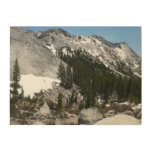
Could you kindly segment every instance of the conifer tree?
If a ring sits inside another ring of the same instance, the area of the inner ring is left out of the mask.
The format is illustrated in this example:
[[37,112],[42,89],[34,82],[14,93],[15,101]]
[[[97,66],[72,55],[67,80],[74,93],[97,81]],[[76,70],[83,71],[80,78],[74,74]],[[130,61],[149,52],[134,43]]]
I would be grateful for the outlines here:
[[61,86],[65,86],[66,81],[65,74],[65,69],[63,63],[61,62],[59,66],[57,76],[61,81]]
[[57,108],[59,108],[56,110],[61,111],[62,107],[62,99],[63,97],[61,93],[59,93],[58,98],[58,104]]
[[72,105],[74,103],[78,104],[77,103],[77,93],[76,95],[75,90],[73,90],[71,95],[68,100],[68,105]]
[[73,76],[71,68],[68,64],[66,70],[66,79],[65,86],[68,90],[69,89],[72,87],[73,81]]
[[20,79],[20,69],[17,58],[16,58],[13,68],[13,82],[12,87],[13,85],[12,96],[14,104],[16,101],[17,103],[17,101],[19,97],[18,88],[20,87],[19,83]]

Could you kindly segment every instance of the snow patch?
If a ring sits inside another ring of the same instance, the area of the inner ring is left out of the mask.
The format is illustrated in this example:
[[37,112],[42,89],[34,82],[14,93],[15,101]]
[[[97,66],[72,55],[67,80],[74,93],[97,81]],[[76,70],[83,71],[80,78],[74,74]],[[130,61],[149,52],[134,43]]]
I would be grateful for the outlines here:
[[67,55],[67,51],[66,48],[63,48],[62,50],[63,54]]
[[20,85],[23,87],[24,92],[24,96],[28,96],[29,95],[31,97],[33,97],[34,93],[37,93],[41,91],[42,90],[52,89],[52,83],[57,82],[55,83],[60,83],[60,80],[48,77],[46,77],[34,76],[33,74],[30,74],[26,75],[21,75]]
[[50,49],[53,53],[54,54],[56,55],[56,51],[53,45],[53,43],[51,46],[47,45],[48,49]]
[[124,49],[115,48],[115,50],[119,56],[121,60],[127,59],[126,58],[126,56],[123,50]]
[[103,58],[101,57],[99,57],[99,59],[102,63],[103,62]]

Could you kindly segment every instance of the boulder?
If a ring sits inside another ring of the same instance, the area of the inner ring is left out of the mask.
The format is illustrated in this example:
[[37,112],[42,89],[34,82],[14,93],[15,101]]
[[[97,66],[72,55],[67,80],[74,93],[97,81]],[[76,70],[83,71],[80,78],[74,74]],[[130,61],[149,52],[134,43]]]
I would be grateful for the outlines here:
[[105,118],[114,116],[116,114],[115,110],[111,110],[107,111],[107,112],[103,114]]
[[78,122],[79,120],[79,124],[90,124],[90,125],[102,119],[103,117],[103,115],[99,112],[97,108],[89,108],[87,109],[82,109],[80,112]]
[[134,106],[131,108],[135,111],[141,110],[142,106],[142,104],[139,104]]
[[141,110],[137,115],[136,117],[137,119],[141,119]]
[[49,115],[51,112],[49,106],[48,107],[47,103],[43,103],[45,104],[40,108],[40,113],[43,115]]
[[134,113],[131,111],[127,110],[122,113],[128,115],[129,115],[134,117]]
[[133,107],[135,117],[138,119],[141,119],[142,115],[142,111],[141,113],[142,109],[141,111],[142,105],[140,104],[137,105]]
[[141,123],[139,120],[131,116],[123,114],[118,114],[113,117],[106,118],[99,121],[93,124],[96,125],[140,125]]
[[141,119],[142,116],[141,111],[139,111],[136,116],[137,119]]

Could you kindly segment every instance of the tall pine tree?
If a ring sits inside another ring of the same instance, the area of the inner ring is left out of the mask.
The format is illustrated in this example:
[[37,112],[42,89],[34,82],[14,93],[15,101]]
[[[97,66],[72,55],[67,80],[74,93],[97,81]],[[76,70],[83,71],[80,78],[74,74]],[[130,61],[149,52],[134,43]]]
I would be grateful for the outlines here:
[[18,88],[20,87],[19,83],[20,79],[20,69],[17,58],[16,58],[13,68],[13,81],[12,88],[13,86],[12,94],[12,98],[14,103],[16,103],[19,97]]
[[59,66],[57,76],[61,81],[61,86],[65,86],[66,80],[65,69],[63,63],[61,62]]
[[58,96],[58,101],[57,110],[60,112],[62,109],[62,100],[63,96],[60,92]]
[[69,89],[72,87],[73,81],[73,76],[71,68],[68,64],[66,70],[66,79],[65,86],[68,90]]

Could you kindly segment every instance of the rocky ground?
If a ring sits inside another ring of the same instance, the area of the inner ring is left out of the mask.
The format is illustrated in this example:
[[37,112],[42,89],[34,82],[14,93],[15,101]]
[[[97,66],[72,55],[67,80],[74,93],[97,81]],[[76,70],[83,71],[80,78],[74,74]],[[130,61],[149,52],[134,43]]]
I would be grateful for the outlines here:
[[54,110],[50,110],[50,109],[47,103],[45,103],[38,109],[28,109],[24,109],[24,110],[17,107],[10,112],[10,124],[13,125],[140,125],[141,123],[141,104],[134,106],[123,104],[115,105],[106,107],[101,109],[97,108],[93,108],[83,109],[76,113],[70,113],[66,111],[60,112],[58,112]]

